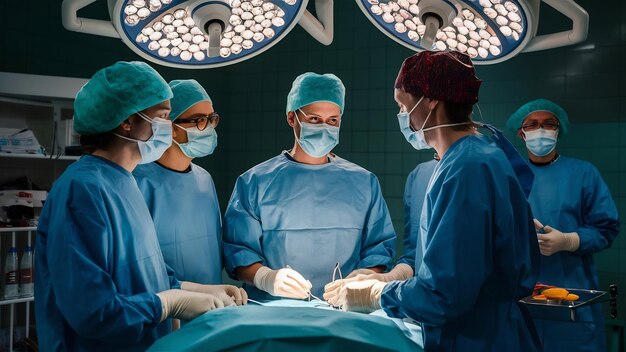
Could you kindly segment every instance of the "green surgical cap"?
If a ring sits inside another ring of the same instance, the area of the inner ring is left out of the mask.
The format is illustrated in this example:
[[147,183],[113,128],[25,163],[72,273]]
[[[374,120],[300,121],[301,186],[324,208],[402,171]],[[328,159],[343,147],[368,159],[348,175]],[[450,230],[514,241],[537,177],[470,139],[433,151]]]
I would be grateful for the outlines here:
[[159,104],[172,98],[172,92],[166,81],[160,76],[158,72],[144,62],[125,62],[121,61],[98,71],[94,75],[78,92],[74,104],[74,128],[77,133],[84,135],[93,135],[111,131],[133,114]]
[[190,79],[188,80],[174,80],[169,83],[174,96],[171,100],[171,106],[170,119],[173,121],[191,107],[196,104],[203,101],[212,102],[212,101],[205,89],[195,80]]
[[544,99],[539,99],[528,102],[511,115],[507,121],[507,128],[514,132],[521,128],[523,122],[531,113],[543,111],[552,113],[559,121],[559,125],[560,135],[564,135],[567,134],[569,127],[569,119],[565,110],[557,104],[551,101]]
[[328,102],[336,104],[339,107],[342,114],[344,109],[345,88],[340,79],[336,76],[332,74],[325,74],[321,75],[313,72],[307,72],[297,77],[293,83],[287,99],[287,112],[294,111],[304,106],[317,102]]

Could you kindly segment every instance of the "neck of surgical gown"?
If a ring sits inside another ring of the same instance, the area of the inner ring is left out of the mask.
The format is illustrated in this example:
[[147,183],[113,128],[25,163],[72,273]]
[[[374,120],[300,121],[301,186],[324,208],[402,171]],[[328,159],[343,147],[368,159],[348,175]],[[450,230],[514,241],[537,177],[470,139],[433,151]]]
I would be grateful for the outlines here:
[[420,220],[420,232],[417,242],[421,254],[415,261],[416,276],[406,281],[395,281],[385,287],[381,300],[382,308],[392,317],[409,318],[422,323],[424,334],[424,349],[440,351],[535,351],[537,347],[533,338],[533,324],[516,301],[531,294],[537,277],[538,246],[528,202],[513,170],[504,153],[489,136],[473,135],[461,138],[450,147],[436,167],[428,186]]
[[192,164],[190,172],[177,172],[154,163],[150,163],[137,166],[133,173],[147,204],[155,224],[157,235],[166,264],[174,270],[177,279],[204,284],[218,284],[222,283],[221,234],[221,218],[218,200],[213,180],[208,172],[199,166]]
[[157,339],[167,334],[170,328],[167,322],[160,323],[162,308],[156,293],[170,288],[170,283],[149,211],[132,175],[120,166],[100,157],[85,156],[71,165],[55,183],[42,210],[37,233],[35,259],[35,310],[39,345],[46,351],[143,351]]
[[[567,288],[598,289],[607,291],[608,287],[599,287],[598,275],[594,264],[592,255],[610,246],[619,232],[619,222],[617,210],[608,188],[597,169],[591,164],[581,160],[560,156],[554,163],[543,166],[530,165],[536,177],[529,200],[534,217],[544,224],[564,232],[577,232],[580,238],[580,248],[574,252],[561,251],[550,256],[541,256],[539,282]],[[605,349],[604,320],[601,305],[597,304],[578,310],[580,323],[563,323],[537,320],[536,325],[546,350],[565,351],[578,350],[599,351]]]
[[425,197],[428,184],[433,174],[438,161],[434,159],[429,161],[419,164],[407,177],[403,199],[404,205],[405,220],[403,246],[403,255],[398,259],[398,263],[403,263],[414,267],[416,256],[421,258],[421,252],[417,253],[416,250],[422,248],[417,248],[416,244],[420,229],[420,224],[421,212]]
[[[346,275],[356,268],[380,266],[389,266],[394,255],[395,235],[390,216],[377,179],[372,173],[339,157],[333,157],[331,162],[321,165],[309,165],[293,161],[281,154],[251,169],[238,178],[225,215],[224,248],[225,265],[228,273],[234,278],[234,269],[259,262],[273,269],[280,269],[289,266],[300,273],[313,284],[312,293],[321,298],[325,284],[332,281],[334,264],[339,263],[342,273]],[[253,287],[245,285],[252,299],[272,299],[273,297]]]

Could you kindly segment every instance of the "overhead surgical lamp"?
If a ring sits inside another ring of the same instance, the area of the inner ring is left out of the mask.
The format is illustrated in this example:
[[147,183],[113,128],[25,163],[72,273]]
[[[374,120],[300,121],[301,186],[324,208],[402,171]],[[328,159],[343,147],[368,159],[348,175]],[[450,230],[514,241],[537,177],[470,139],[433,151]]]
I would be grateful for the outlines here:
[[502,62],[515,56],[521,52],[528,52],[554,48],[583,42],[587,37],[589,17],[586,11],[572,0],[542,0],[547,4],[572,20],[572,30],[536,36],[539,19],[539,9],[541,0],[355,0],[366,16],[376,27],[393,40],[414,51],[431,50],[454,50],[468,54],[476,64],[490,64]]
[[97,0],[64,0],[62,6],[63,25],[68,30],[111,37],[120,39],[136,53],[147,60],[166,66],[182,68],[211,68],[233,64],[255,56],[275,45],[294,28],[298,23],[322,44],[329,45],[333,38],[333,0],[315,0],[317,18],[305,9],[309,0],[122,0],[107,0],[111,21],[83,18],[76,16],[78,11]]
[[[62,5],[63,25],[70,30],[122,39],[132,50],[145,59],[166,66],[182,68],[212,68],[237,63],[260,54],[280,41],[298,24],[325,46],[333,41],[333,0],[315,0],[317,18],[306,9],[309,0],[107,0],[111,21],[82,18],[76,12],[97,0],[64,0]],[[540,0],[355,0],[368,19],[388,37],[412,50],[456,50],[467,54],[478,64],[490,64],[502,62],[520,53],[548,49],[583,42],[587,36],[589,16],[586,11],[572,0],[542,0],[547,4],[571,19],[573,23],[571,30],[537,36]]]

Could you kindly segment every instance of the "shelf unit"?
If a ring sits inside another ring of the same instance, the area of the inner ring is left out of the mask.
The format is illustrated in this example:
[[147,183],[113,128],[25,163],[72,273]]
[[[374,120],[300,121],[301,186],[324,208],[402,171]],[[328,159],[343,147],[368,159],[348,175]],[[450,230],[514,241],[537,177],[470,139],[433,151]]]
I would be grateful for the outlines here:
[[[25,303],[25,337],[29,338],[30,333],[29,329],[30,325],[30,312],[31,304],[34,300],[34,296],[29,296],[25,297],[18,297],[0,300],[0,306],[9,305],[9,351],[13,351],[13,345],[15,325],[15,305]],[[16,246],[16,236],[21,233],[22,234],[26,233],[28,235],[27,240],[28,245],[32,246],[33,235],[36,233],[37,227],[0,227],[0,235],[11,234],[12,238],[11,239],[12,246]],[[1,242],[0,240],[0,253],[2,253]]]
[[[73,100],[76,94],[88,80],[81,78],[62,77],[0,72],[0,127],[22,129],[25,125],[34,132],[40,144],[46,148],[48,155],[6,153],[0,152],[0,184],[13,181],[24,176],[28,177],[29,182],[49,191],[53,183],[69,165],[80,157],[63,155],[64,146],[77,144],[76,135],[72,132]],[[0,319],[3,328],[7,326],[6,315],[8,309],[9,321],[9,350],[13,351],[15,324],[25,322],[25,336],[29,337],[31,314],[30,307],[35,298],[31,296],[0,300],[0,314],[4,314],[4,319]],[[0,228],[0,261],[5,258],[1,247],[6,248],[10,240],[14,246],[17,238],[21,247],[28,239],[28,244],[34,243],[35,227]],[[22,311],[21,307],[25,307],[25,318]]]
[[34,296],[27,296],[23,297],[19,297],[17,298],[0,300],[0,306],[5,305],[11,305],[20,303],[24,303],[33,302],[34,300]]
[[87,79],[0,72],[0,116],[3,120],[0,127],[20,129],[27,128],[33,131],[40,144],[46,148],[46,152],[59,160],[74,160],[72,156],[64,156],[64,146],[77,144],[77,135],[73,133],[73,100],[77,92],[87,81]]
[[35,159],[46,159],[54,161],[58,160],[63,161],[74,161],[78,160],[81,156],[68,156],[64,155],[60,156],[47,156],[39,154],[30,154],[10,153],[0,152],[0,158]]

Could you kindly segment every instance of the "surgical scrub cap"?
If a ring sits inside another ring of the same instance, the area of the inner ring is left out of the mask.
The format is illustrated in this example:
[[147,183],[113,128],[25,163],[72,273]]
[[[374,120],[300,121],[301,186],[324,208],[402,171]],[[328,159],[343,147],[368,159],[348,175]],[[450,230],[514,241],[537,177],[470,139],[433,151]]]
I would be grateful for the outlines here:
[[423,51],[408,58],[404,61],[395,82],[395,88],[403,90],[418,98],[423,96],[430,99],[460,103],[475,104],[478,100],[478,93],[481,82],[476,76],[473,64],[469,56],[455,51],[449,52],[443,52]]
[[307,72],[297,77],[293,83],[287,99],[287,112],[294,111],[304,106],[317,102],[329,102],[338,105],[342,114],[344,109],[345,87],[339,78],[332,74],[325,74],[321,75],[313,72]]
[[171,100],[171,106],[170,119],[173,121],[191,107],[196,104],[203,101],[212,102],[212,101],[205,89],[195,80],[190,79],[188,80],[174,80],[169,83],[174,96]]
[[74,127],[77,133],[84,135],[93,135],[111,131],[130,116],[135,113],[156,105],[172,98],[172,92],[166,81],[151,67],[142,61],[126,62],[120,61],[95,73],[93,77],[83,86],[77,94],[74,104]]
[[511,115],[507,121],[507,128],[514,132],[521,128],[523,122],[531,113],[543,111],[552,113],[559,121],[559,125],[560,135],[564,135],[568,132],[569,126],[569,119],[565,110],[557,104],[547,99],[538,99],[529,102],[522,106],[515,112]]

